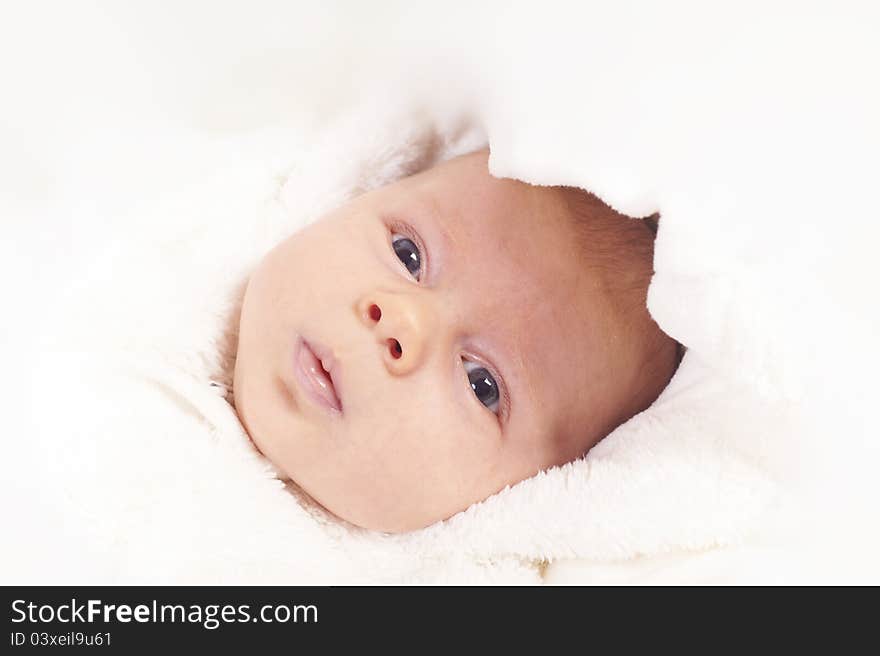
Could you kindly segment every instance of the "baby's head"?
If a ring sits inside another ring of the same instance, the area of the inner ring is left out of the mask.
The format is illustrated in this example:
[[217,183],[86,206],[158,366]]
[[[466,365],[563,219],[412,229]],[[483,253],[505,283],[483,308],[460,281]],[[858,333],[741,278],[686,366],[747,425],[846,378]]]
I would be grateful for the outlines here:
[[286,239],[267,254],[251,277],[244,297],[234,378],[235,408],[258,449],[309,495],[334,514],[361,527],[396,532],[426,527],[542,470],[577,459],[621,423],[651,404],[669,381],[677,364],[677,344],[660,330],[646,311],[646,293],[652,270],[654,233],[647,222],[620,216],[586,191],[565,187],[540,187],[490,176],[484,149],[364,194]]

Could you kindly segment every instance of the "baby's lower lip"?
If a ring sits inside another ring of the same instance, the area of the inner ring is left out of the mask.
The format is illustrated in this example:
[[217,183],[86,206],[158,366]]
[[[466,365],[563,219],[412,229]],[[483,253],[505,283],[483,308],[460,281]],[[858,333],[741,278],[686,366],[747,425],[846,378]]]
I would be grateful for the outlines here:
[[341,404],[331,379],[324,371],[320,360],[302,337],[298,337],[295,345],[293,357],[294,373],[300,388],[308,398],[320,407],[337,416],[342,413]]

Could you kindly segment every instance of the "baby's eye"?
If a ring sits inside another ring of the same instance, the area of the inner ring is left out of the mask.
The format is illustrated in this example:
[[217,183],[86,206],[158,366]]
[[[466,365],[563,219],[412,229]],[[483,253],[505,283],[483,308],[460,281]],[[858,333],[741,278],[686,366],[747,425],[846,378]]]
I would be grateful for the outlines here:
[[497,383],[489,370],[475,362],[462,359],[467,372],[470,385],[479,401],[488,408],[495,414],[499,414],[499,406],[500,394]]
[[403,263],[411,275],[418,281],[420,277],[421,267],[421,256],[418,247],[412,240],[405,236],[400,234],[394,233],[392,236],[392,245],[397,256]]

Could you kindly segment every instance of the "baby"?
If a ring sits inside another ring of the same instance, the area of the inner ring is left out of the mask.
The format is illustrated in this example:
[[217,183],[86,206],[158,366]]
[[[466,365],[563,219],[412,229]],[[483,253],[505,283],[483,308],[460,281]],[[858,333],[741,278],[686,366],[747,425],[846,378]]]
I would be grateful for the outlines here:
[[267,254],[250,278],[244,297],[234,375],[234,404],[244,427],[259,450],[304,491],[332,513],[358,526],[389,532],[410,531],[447,518],[507,486],[581,456],[616,427],[651,404],[668,383],[678,363],[678,344],[658,328],[646,309],[656,223],[621,216],[590,194],[574,187],[540,187],[489,175],[486,149],[460,157],[362,195],[286,239]]

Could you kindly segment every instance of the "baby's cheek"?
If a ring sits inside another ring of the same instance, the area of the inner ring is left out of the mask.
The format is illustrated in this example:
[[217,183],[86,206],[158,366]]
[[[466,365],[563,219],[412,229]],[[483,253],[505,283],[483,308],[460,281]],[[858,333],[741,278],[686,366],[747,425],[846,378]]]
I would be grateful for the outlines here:
[[437,479],[446,480],[455,470],[468,466],[472,455],[469,445],[473,443],[463,431],[462,423],[449,412],[439,412],[437,407],[429,403],[410,403],[405,408],[403,404],[395,404],[374,413],[351,436],[352,443],[359,450],[364,461],[369,467],[381,472],[386,477],[397,482],[401,493],[408,493],[411,486],[424,486]]

